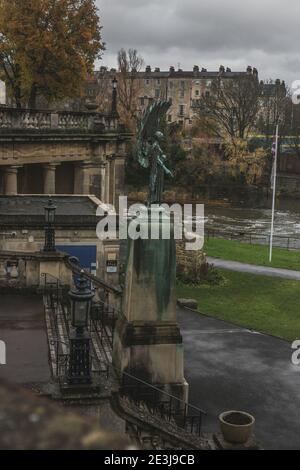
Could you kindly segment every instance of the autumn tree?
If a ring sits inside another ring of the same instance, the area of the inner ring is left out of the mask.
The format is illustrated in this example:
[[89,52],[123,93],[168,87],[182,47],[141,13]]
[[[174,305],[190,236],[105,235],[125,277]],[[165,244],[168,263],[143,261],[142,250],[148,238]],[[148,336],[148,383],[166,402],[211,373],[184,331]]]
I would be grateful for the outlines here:
[[73,97],[80,94],[88,74],[92,72],[95,60],[100,57],[104,48],[101,38],[101,28],[97,8],[94,0],[0,0],[0,79],[4,80],[17,108],[26,105],[31,108],[36,108],[37,96],[42,96],[49,102]]
[[253,128],[259,107],[259,98],[261,94],[261,86],[255,75],[249,74],[245,74],[231,79],[225,79],[220,77],[212,82],[210,92],[202,96],[198,105],[198,113],[202,126],[206,126],[209,133],[213,132],[217,135],[226,139],[229,138],[233,141],[236,139],[244,139],[252,128]]
[[125,49],[121,49],[118,53],[118,88],[119,110],[123,121],[133,130],[136,126],[136,121],[138,113],[138,97],[141,87],[138,76],[138,73],[144,65],[144,61],[136,49],[129,49],[127,52]]

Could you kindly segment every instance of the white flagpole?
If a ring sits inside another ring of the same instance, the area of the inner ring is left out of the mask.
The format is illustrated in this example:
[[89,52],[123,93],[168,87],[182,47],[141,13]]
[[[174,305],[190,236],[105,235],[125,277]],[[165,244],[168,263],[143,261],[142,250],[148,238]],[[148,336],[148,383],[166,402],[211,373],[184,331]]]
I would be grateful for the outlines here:
[[279,126],[277,123],[276,130],[276,140],[275,153],[273,165],[274,170],[273,173],[273,188],[272,209],[272,214],[271,229],[270,242],[269,261],[271,264],[272,260],[273,241],[274,225],[275,209],[276,189],[277,168],[278,145]]

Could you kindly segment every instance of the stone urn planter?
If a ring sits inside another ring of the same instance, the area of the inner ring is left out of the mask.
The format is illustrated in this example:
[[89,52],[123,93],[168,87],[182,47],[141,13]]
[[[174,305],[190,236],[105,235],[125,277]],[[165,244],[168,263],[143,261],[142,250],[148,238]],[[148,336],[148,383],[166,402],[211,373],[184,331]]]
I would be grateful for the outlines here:
[[225,441],[236,444],[244,444],[251,438],[253,431],[255,423],[255,418],[251,415],[245,412],[232,410],[234,411],[226,411],[219,415],[220,428]]
[[89,100],[85,102],[85,108],[89,111],[95,111],[97,110],[99,106],[98,103]]

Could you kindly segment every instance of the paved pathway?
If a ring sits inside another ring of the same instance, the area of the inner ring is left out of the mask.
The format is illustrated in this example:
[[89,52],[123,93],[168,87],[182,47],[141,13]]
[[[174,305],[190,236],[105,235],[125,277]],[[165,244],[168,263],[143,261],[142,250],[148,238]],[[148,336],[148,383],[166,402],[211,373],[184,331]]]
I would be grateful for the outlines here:
[[219,259],[217,258],[207,257],[208,262],[213,264],[217,267],[226,269],[234,271],[243,272],[274,277],[284,278],[287,279],[300,280],[300,271],[291,270],[278,268],[274,268],[254,265],[233,261]]
[[291,345],[285,341],[249,330],[187,310],[178,309],[178,319],[183,333],[185,352],[185,376],[190,385],[190,402],[207,411],[208,415],[205,420],[204,427],[207,431],[215,431],[218,427],[217,415],[223,411],[234,409],[248,411],[256,417],[256,435],[265,449],[300,449],[300,366],[294,366],[291,362]]
[[7,350],[7,365],[0,365],[0,377],[13,382],[23,383],[40,382],[45,382],[49,380],[48,348],[47,341],[42,298],[37,296],[1,295],[0,308],[0,339],[5,341]]

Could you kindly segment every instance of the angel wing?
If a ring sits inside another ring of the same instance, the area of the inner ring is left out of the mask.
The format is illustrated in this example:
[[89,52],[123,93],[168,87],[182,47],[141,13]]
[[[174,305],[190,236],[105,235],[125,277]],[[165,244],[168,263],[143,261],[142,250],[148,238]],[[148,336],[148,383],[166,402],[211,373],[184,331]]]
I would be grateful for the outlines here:
[[157,101],[152,104],[148,106],[143,115],[141,119],[138,123],[137,142],[137,158],[142,167],[147,168],[149,167],[149,160],[148,156],[150,147],[150,141],[154,136],[155,132],[159,130],[161,120],[166,114],[171,105],[171,101]]

